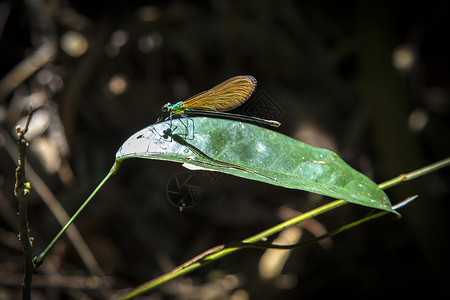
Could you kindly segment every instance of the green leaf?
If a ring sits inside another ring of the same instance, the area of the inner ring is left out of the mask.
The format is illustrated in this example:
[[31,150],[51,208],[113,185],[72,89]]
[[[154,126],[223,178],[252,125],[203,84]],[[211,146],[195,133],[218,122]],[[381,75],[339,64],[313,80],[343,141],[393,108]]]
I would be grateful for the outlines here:
[[387,196],[374,182],[348,165],[332,151],[311,146],[271,130],[250,124],[232,120],[201,117],[175,119],[151,125],[132,135],[122,146],[116,154],[116,161],[121,161],[127,158],[142,158],[164,160],[184,163],[187,166],[212,170],[288,188],[303,190],[344,200],[353,203],[384,210],[394,212]]

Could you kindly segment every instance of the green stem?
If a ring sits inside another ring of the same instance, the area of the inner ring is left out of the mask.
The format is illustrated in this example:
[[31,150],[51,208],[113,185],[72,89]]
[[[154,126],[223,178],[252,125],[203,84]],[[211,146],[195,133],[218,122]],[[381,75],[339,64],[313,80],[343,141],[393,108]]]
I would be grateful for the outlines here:
[[435,171],[439,169],[450,165],[450,157],[447,158],[422,168],[409,173],[400,175],[394,178],[378,185],[382,189],[386,189],[390,187],[394,186],[402,182],[411,180]]
[[[232,247],[241,248],[268,249],[291,250],[297,248],[303,247],[308,245],[316,243],[322,240],[336,235],[340,233],[355,227],[372,220],[381,217],[390,213],[391,212],[385,211],[381,211],[375,212],[373,211],[367,215],[367,216],[328,232],[322,235],[297,244],[281,245],[262,242],[245,243],[241,242],[236,242],[228,243],[222,246],[222,249]],[[415,195],[408,198],[393,207],[394,211],[406,205],[419,196]]]
[[46,256],[55,243],[74,221],[84,208],[88,205],[91,200],[108,179],[117,172],[118,168],[120,167],[121,161],[115,161],[114,165],[106,176],[97,187],[85,201],[81,206],[60,231],[45,249],[41,254],[37,256],[33,259],[33,263],[35,268],[39,267],[44,261]]
[[[337,200],[289,220],[242,241],[240,246],[237,242],[230,247],[225,245],[218,246],[211,249],[194,258],[175,269],[138,287],[130,293],[120,299],[130,299],[149,291],[158,286],[166,282],[197,269],[206,264],[240,249],[252,247],[251,243],[255,243],[288,227],[299,223],[307,219],[311,218],[348,203],[343,200]],[[438,162],[412,172],[398,176],[395,178],[377,185],[382,189],[386,189],[405,181],[411,180],[437,170],[446,166],[450,165],[450,157]],[[322,236],[300,244],[303,246],[315,242],[324,238],[332,236],[371,220],[385,215],[389,212],[383,211],[351,223],[329,232]],[[396,209],[408,203],[416,197],[415,196],[392,208]],[[270,248],[270,245],[255,244],[254,247]]]
[[[273,235],[289,227],[297,224],[306,220],[322,214],[328,211],[335,209],[348,203],[347,201],[341,200],[337,200],[330,203],[317,208],[293,218],[257,234],[242,241],[242,243],[252,243],[260,241],[265,239],[269,236]],[[238,246],[233,248],[227,248],[217,253],[208,256],[206,260],[214,260],[224,256],[230,253],[240,249]]]
[[[205,252],[168,273],[165,274],[155,279],[140,286],[130,293],[120,299],[129,299],[146,292],[168,281],[194,270],[210,262],[241,249],[242,247],[226,247],[224,244],[211,249]],[[263,240],[267,237],[279,232],[291,226],[346,204],[349,203],[343,200],[337,200],[291,219],[284,222],[246,239],[241,242],[244,243],[251,243]]]
[[[126,299],[130,299],[149,291],[154,288],[166,282],[197,269],[215,260],[238,250],[246,248],[272,249],[270,248],[287,250],[305,246],[333,236],[372,220],[384,216],[390,212],[384,211],[375,213],[331,231],[323,235],[298,244],[290,245],[278,245],[259,243],[257,242],[290,226],[295,225],[301,222],[341,206],[349,202],[338,200],[298,216],[242,241],[243,242],[236,242],[218,246],[210,249],[171,271],[142,285],[123,297],[122,300]],[[416,198],[418,196],[412,196],[394,207],[394,209],[400,208]]]

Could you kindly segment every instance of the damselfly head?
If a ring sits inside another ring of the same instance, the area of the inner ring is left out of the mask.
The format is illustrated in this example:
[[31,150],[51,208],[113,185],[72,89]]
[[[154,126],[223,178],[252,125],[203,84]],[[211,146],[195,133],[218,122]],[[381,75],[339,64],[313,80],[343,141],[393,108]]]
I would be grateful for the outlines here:
[[169,102],[163,106],[162,109],[163,112],[168,112],[169,111],[169,107],[171,106],[170,102]]

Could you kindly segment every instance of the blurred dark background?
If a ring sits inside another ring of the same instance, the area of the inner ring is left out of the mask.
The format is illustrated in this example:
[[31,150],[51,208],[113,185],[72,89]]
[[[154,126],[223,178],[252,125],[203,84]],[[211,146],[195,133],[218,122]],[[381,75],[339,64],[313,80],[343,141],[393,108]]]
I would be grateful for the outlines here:
[[[13,196],[16,154],[14,127],[22,122],[31,102],[36,110],[28,137],[30,141],[28,177],[33,186],[29,219],[36,255],[43,250],[61,227],[47,205],[55,197],[71,216],[107,173],[121,144],[132,134],[157,120],[163,104],[182,100],[236,75],[251,74],[259,80],[256,94],[263,92],[268,101],[278,108],[281,116],[272,116],[283,124],[277,131],[313,145],[333,150],[352,166],[378,183],[448,157],[450,150],[450,58],[450,3],[443,1],[412,2],[406,1],[155,1],[41,1],[4,1],[0,3],[0,118],[1,122],[0,175],[0,299],[18,299],[22,274],[22,257],[18,239],[17,203]],[[187,170],[175,163],[134,159],[125,161],[119,171],[104,187],[75,222],[87,246],[73,233],[76,248],[66,235],[58,242],[34,277],[33,299],[100,299],[112,297],[166,272],[215,245],[244,239],[292,216],[331,201],[321,196],[285,189],[221,174]],[[317,244],[290,252],[286,258],[259,250],[243,250],[160,287],[142,299],[256,299],[391,298],[448,294],[449,172],[447,168],[386,191],[394,204],[416,193],[420,197],[401,211],[403,219],[387,216],[341,234],[324,244]],[[365,215],[368,209],[354,205],[347,205],[317,219],[313,225],[305,225],[287,233],[294,242],[345,224]],[[203,193],[199,203],[181,212],[166,198],[170,178],[194,174]]]

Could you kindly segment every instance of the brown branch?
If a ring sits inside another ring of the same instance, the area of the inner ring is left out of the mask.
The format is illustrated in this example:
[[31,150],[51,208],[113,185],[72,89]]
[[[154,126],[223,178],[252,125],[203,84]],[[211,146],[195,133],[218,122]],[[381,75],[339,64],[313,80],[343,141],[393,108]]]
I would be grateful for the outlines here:
[[16,181],[14,191],[14,193],[19,203],[19,236],[24,254],[24,275],[22,285],[22,299],[31,299],[31,290],[32,276],[34,268],[32,261],[32,241],[29,236],[28,217],[28,197],[31,187],[29,183],[25,181],[25,164],[26,150],[29,144],[24,135],[27,132],[29,123],[33,112],[31,107],[23,130],[20,126],[15,127],[18,137],[18,146],[19,152],[18,165],[16,169]]

